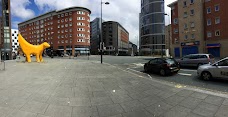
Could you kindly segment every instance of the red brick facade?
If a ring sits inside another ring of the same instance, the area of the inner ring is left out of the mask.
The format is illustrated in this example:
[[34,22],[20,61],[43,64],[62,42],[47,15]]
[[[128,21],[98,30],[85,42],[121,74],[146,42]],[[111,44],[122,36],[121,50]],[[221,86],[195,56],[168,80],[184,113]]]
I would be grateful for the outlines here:
[[[73,7],[71,8],[64,9],[62,10],[49,12],[45,14],[36,17],[32,19],[26,21],[19,24],[19,30],[23,37],[29,42],[33,44],[39,44],[45,41],[49,43],[53,48],[54,50],[58,50],[57,49],[66,51],[67,50],[72,50],[72,53],[74,56],[75,50],[77,51],[77,48],[89,48],[90,44],[90,10],[85,8],[79,7]],[[75,49],[71,49],[71,48],[75,48]]]

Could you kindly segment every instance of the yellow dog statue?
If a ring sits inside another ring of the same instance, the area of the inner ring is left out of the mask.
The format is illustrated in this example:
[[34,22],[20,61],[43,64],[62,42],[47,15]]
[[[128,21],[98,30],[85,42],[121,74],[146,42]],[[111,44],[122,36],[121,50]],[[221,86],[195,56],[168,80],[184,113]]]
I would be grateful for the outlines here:
[[48,48],[49,47],[51,46],[46,42],[43,43],[39,45],[33,45],[29,43],[23,38],[21,34],[18,35],[18,40],[21,48],[26,57],[26,61],[29,62],[31,62],[30,54],[31,56],[31,54],[36,55],[36,61],[39,62],[43,62],[42,54],[44,49]]

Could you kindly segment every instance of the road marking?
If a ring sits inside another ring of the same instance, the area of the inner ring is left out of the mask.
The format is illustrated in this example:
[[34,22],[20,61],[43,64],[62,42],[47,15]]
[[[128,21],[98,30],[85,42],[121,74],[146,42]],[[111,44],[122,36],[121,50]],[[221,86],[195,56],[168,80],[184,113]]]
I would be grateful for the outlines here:
[[188,76],[192,76],[192,74],[182,73],[177,73],[180,75]]
[[187,71],[196,72],[196,70],[184,69],[179,69],[182,71]]
[[133,63],[134,65],[139,66],[144,66],[144,64],[140,63]]

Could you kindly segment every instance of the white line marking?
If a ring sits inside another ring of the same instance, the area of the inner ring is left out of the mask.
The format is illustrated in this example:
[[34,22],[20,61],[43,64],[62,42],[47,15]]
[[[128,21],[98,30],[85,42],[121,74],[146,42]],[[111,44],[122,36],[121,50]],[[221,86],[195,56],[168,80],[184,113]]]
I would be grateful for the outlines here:
[[187,71],[196,72],[197,70],[184,69],[179,69],[182,71]]
[[192,76],[192,74],[180,73],[177,74],[187,76]]

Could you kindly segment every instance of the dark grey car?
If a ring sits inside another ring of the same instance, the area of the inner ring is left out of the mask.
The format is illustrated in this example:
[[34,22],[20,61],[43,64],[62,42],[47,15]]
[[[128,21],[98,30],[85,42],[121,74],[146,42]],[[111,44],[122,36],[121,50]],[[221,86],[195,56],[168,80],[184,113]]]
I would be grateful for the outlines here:
[[179,62],[180,66],[197,67],[204,64],[214,63],[215,61],[215,59],[213,55],[209,54],[191,54],[187,55],[181,58],[182,59],[177,59],[177,62]]

